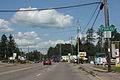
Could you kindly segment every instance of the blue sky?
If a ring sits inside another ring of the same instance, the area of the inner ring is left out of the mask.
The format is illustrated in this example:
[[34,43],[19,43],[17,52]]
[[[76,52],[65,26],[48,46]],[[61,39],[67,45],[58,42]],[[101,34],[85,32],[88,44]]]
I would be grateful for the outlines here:
[[[17,13],[13,12],[7,13],[0,13],[0,29],[1,34],[0,35],[3,33],[7,33],[5,34],[8,35],[11,33],[13,34],[17,44],[23,49],[27,48],[28,46],[31,47],[31,50],[34,49],[48,48],[50,46],[55,46],[56,43],[68,43],[70,37],[75,37],[77,32],[76,33],[77,22],[78,18],[80,20],[81,32],[82,30],[84,34],[85,33],[87,29],[91,27],[92,23],[92,21],[89,26],[89,27],[84,30],[83,30],[90,18],[97,5],[98,4],[94,4],[94,5],[85,6],[74,8],[57,10],[49,11],[38,12],[34,13],[30,12],[24,13]],[[28,9],[38,8],[36,9],[49,8],[62,6],[66,6],[80,4],[89,3],[98,1],[100,0],[0,0],[0,10],[18,10],[22,8],[23,9]],[[109,10],[110,20],[110,24],[115,24],[118,29],[119,32],[120,30],[120,8],[119,10],[120,7],[119,2],[120,4],[120,0],[108,0],[109,2]],[[104,24],[104,11],[103,9],[100,13],[98,18],[94,26],[94,29],[97,30],[99,26],[99,25]]]

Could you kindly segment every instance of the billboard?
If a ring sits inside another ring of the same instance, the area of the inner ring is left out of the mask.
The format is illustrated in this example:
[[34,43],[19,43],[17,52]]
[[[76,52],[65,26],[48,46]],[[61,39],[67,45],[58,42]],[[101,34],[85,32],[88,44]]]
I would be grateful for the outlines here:
[[82,57],[87,55],[86,52],[79,52],[78,57]]

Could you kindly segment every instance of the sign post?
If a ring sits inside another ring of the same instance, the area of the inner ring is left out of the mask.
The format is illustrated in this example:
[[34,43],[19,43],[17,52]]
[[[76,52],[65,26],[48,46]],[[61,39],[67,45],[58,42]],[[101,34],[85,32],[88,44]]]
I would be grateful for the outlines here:
[[[106,27],[110,27],[109,24],[109,19],[108,6],[108,0],[103,0],[104,8],[105,21],[105,25]],[[111,72],[111,52],[108,52],[108,72]],[[110,42],[111,44],[110,38],[106,38],[106,40],[108,44],[108,48],[111,48]],[[110,33],[111,35],[111,32]]]

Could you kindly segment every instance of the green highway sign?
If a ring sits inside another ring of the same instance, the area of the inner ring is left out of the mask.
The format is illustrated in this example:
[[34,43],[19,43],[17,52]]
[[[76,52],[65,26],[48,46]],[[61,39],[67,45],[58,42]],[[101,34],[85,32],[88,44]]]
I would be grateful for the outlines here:
[[103,31],[114,31],[115,29],[115,27],[100,27],[100,30]]

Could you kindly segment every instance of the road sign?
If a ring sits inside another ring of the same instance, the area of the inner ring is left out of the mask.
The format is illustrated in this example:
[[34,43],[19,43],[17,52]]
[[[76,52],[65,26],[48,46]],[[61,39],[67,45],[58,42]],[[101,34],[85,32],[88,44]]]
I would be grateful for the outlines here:
[[86,52],[79,52],[78,57],[82,56],[86,56]]
[[114,31],[115,29],[115,27],[100,27],[100,30],[103,31]]
[[104,33],[104,38],[111,38],[111,31],[104,31],[104,32],[103,35]]

